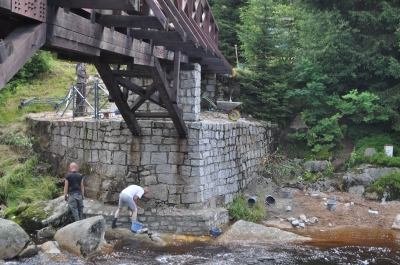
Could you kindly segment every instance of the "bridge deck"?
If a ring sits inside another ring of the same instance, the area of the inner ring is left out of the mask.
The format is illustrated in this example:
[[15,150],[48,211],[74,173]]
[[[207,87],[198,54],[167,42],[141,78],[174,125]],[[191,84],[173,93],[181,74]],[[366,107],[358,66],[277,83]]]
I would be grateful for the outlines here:
[[[218,49],[218,27],[206,0],[130,0],[10,0],[0,0],[0,66],[0,90],[39,48],[57,52],[59,58],[74,61],[91,63],[95,65],[133,135],[140,135],[140,129],[136,120],[135,111],[148,99],[165,108],[180,135],[186,137],[186,126],[182,119],[181,111],[176,103],[176,97],[180,70],[194,69],[192,63],[200,63],[203,73],[232,73],[232,68]],[[145,91],[129,81],[129,77],[142,76],[144,72],[154,80],[152,87]],[[126,94],[121,91],[121,85],[124,91],[132,91],[140,96],[136,106],[128,106]],[[166,80],[166,69],[174,69],[174,84],[171,88]],[[115,64],[114,71],[108,65]],[[158,96],[153,95],[158,91]],[[145,117],[151,117],[150,113]]]

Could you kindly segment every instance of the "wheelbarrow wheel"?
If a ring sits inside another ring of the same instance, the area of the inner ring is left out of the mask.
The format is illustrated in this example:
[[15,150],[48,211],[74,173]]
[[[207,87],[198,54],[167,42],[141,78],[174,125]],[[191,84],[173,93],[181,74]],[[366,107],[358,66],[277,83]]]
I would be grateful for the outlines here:
[[239,111],[237,110],[233,110],[228,113],[228,118],[233,121],[238,121],[236,120],[240,119],[241,116]]

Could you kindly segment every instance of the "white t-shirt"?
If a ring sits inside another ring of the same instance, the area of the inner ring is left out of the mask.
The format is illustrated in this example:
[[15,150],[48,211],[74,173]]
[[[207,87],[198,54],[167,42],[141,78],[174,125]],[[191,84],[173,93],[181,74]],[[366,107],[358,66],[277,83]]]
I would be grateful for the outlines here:
[[144,191],[142,187],[135,185],[130,185],[121,192],[121,193],[125,194],[129,196],[130,196],[133,200],[134,196],[138,196],[139,200],[141,198],[144,193]]

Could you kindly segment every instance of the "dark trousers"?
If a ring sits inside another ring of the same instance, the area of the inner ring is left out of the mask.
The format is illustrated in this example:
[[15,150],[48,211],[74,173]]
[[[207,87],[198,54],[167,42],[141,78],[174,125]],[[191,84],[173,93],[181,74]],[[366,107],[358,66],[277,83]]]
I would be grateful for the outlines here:
[[75,220],[76,221],[83,220],[83,210],[84,206],[83,203],[83,199],[81,195],[71,194],[70,193],[68,200],[68,204]]

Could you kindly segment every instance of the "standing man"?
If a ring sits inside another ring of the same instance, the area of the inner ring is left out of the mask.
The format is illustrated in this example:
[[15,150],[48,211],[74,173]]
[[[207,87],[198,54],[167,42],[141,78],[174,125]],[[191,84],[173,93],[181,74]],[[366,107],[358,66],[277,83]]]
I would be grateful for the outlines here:
[[149,191],[147,187],[142,187],[135,185],[130,185],[121,192],[119,196],[119,201],[118,208],[113,219],[112,224],[112,229],[117,228],[116,223],[120,213],[120,212],[126,203],[132,212],[132,218],[131,216],[132,221],[136,221],[137,217],[137,210],[138,206],[137,205],[138,201],[142,196],[147,194]]
[[67,200],[75,221],[83,220],[83,209],[84,189],[83,178],[82,174],[78,173],[78,167],[76,163],[72,162],[69,167],[69,172],[66,177],[64,189],[64,195],[66,202]]

